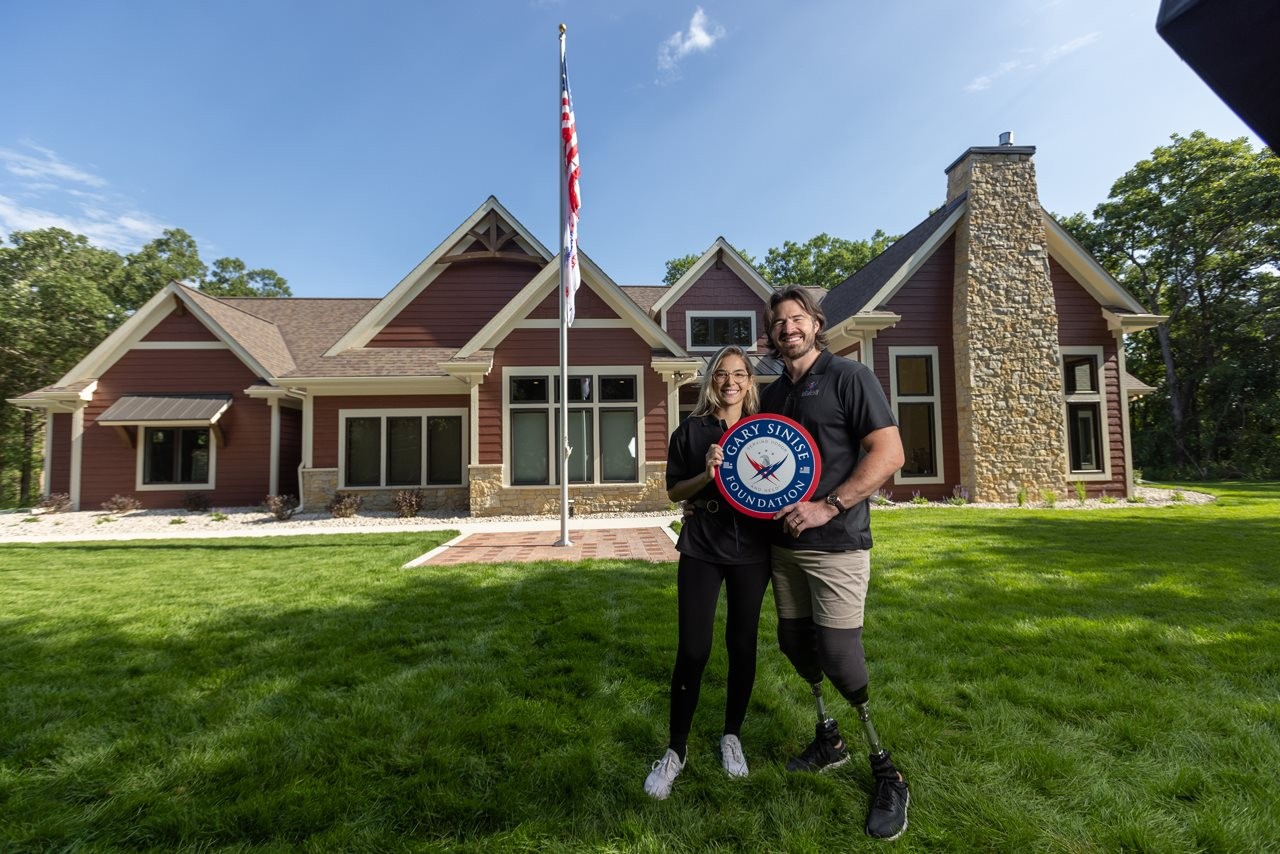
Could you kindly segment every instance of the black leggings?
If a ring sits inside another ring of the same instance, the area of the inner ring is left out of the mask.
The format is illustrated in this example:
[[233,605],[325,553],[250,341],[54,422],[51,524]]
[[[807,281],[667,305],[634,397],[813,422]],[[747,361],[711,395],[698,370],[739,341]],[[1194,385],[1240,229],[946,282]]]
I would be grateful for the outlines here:
[[728,663],[724,733],[739,735],[755,680],[758,625],[762,600],[770,578],[769,562],[745,565],[712,563],[681,555],[678,569],[678,647],[671,683],[670,726],[670,747],[683,758],[686,754],[688,737],[699,696],[702,675],[710,657],[715,614],[721,582],[726,586],[727,606],[725,641]]

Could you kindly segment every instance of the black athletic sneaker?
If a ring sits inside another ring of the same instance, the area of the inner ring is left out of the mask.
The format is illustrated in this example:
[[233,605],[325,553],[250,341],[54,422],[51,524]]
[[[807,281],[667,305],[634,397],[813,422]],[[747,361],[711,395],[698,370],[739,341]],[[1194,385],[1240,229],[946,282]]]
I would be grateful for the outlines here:
[[843,765],[849,758],[848,750],[839,732],[837,722],[832,718],[816,725],[815,738],[799,756],[788,761],[786,768],[788,772],[814,772],[823,771]]
[[898,780],[896,771],[893,777],[877,776],[873,778],[874,793],[865,828],[868,835],[874,838],[889,841],[897,839],[904,833],[907,826],[907,811],[910,799],[908,786],[905,780]]

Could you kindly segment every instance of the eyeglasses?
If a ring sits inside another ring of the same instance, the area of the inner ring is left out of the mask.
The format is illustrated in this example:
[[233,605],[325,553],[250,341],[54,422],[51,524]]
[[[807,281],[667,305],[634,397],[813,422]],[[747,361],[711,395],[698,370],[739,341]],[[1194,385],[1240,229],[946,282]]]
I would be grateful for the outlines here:
[[714,380],[718,382],[724,382],[730,379],[737,383],[743,383],[749,379],[749,374],[745,371],[736,371],[730,372],[718,370],[713,373]]

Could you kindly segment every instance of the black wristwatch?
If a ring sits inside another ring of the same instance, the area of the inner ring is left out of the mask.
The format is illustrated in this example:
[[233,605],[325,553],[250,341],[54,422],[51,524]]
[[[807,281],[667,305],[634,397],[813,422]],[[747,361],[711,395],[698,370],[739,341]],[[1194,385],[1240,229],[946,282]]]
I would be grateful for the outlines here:
[[837,493],[833,491],[826,497],[825,502],[837,509],[838,512],[845,512],[848,508],[844,506]]

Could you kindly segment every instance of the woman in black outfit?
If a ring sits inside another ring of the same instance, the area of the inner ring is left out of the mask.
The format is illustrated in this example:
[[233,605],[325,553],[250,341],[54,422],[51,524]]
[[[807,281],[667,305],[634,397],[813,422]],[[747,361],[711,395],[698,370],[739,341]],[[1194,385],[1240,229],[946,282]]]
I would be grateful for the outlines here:
[[671,682],[669,746],[662,758],[655,762],[645,782],[645,791],[656,799],[665,799],[686,761],[688,736],[699,695],[701,678],[710,656],[716,607],[722,581],[726,587],[728,612],[725,639],[728,661],[724,734],[720,741],[723,768],[730,776],[743,777],[749,773],[739,736],[755,679],[757,634],[762,599],[770,579],[769,547],[765,523],[729,508],[714,483],[714,473],[725,457],[718,440],[731,425],[758,410],[758,396],[750,363],[741,347],[729,346],[720,350],[710,362],[694,412],[675,429],[669,444],[666,480],[670,499],[693,504],[694,513],[686,518],[678,542],[678,649]]

